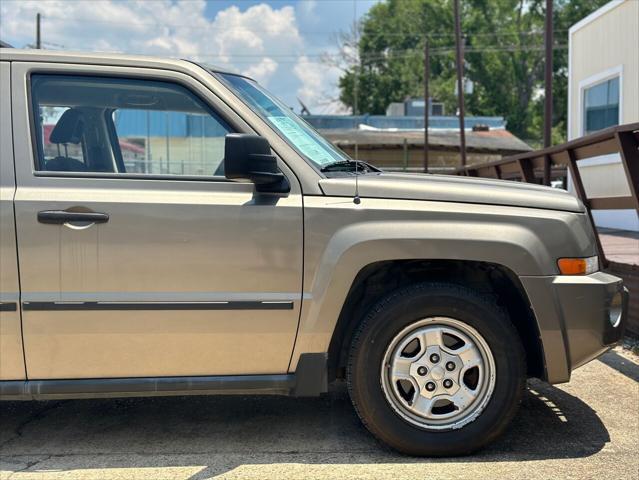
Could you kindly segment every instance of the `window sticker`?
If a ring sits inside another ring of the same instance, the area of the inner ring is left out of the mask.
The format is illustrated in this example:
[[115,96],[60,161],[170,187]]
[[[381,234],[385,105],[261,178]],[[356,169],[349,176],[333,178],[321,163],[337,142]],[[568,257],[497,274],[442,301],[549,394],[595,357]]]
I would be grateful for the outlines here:
[[329,150],[328,150],[310,135],[299,125],[293,120],[285,116],[268,116],[268,120],[273,125],[303,154],[313,161],[321,165],[325,165],[334,162],[335,159]]

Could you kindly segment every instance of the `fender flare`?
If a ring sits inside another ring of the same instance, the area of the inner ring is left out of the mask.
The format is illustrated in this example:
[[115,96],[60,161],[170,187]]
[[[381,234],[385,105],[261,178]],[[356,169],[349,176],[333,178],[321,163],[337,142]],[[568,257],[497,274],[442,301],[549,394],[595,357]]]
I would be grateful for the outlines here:
[[298,334],[289,369],[294,372],[301,354],[311,352],[326,352],[341,311],[351,286],[360,271],[368,265],[382,261],[405,260],[444,260],[477,261],[497,264],[505,267],[518,275],[544,275],[544,267],[555,262],[537,233],[520,224],[437,220],[433,221],[402,221],[366,222],[351,224],[339,230],[327,244],[310,285],[304,296]]

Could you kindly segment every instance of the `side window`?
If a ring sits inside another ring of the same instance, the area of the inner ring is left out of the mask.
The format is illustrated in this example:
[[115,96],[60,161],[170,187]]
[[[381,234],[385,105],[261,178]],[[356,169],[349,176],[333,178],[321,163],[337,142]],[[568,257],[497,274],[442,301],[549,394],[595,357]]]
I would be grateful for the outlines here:
[[99,172],[131,174],[204,176],[223,176],[224,136],[234,130],[196,96],[182,86],[166,82],[100,77],[45,75],[33,75],[31,79],[34,114],[38,136],[37,148],[38,154],[36,169],[40,171],[81,172]]
[[584,116],[583,120],[584,124],[584,134],[588,134],[607,127],[618,125],[619,121],[619,77],[616,77],[588,88],[584,90]]

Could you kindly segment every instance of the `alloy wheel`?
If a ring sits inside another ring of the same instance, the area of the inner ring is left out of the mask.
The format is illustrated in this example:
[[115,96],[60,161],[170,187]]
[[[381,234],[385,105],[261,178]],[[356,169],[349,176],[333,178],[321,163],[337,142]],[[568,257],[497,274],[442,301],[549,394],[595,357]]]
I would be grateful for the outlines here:
[[488,344],[476,330],[464,322],[449,317],[432,317],[415,322],[397,334],[390,343],[385,353],[381,368],[381,382],[384,394],[391,407],[405,420],[420,428],[430,430],[447,430],[460,428],[476,419],[489,402],[495,385],[495,361]]

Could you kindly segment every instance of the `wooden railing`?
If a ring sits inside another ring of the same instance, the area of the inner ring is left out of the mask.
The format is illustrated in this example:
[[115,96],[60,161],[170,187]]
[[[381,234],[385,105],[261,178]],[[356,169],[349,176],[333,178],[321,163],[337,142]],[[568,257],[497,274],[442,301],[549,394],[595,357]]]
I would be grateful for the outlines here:
[[[639,213],[639,123],[633,123],[608,128],[563,144],[544,149],[506,157],[501,160],[482,164],[471,165],[457,168],[455,173],[463,175],[513,180],[550,185],[551,180],[559,178],[566,179],[566,171],[569,171],[576,195],[585,205],[592,221],[592,210],[634,209]],[[630,196],[588,197],[586,192],[578,166],[578,162],[585,159],[615,153],[619,153],[630,191]],[[597,238],[598,247],[604,267],[607,263],[598,237]]]

